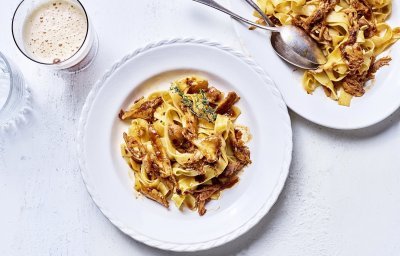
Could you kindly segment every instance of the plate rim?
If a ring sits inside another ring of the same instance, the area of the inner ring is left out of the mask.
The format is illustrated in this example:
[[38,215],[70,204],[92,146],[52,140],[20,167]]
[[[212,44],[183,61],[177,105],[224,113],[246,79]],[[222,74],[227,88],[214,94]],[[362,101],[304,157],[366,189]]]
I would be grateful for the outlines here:
[[[336,130],[350,131],[359,130],[365,128],[367,128],[380,123],[388,118],[400,108],[400,100],[391,108],[378,117],[362,123],[354,125],[334,124],[328,123],[320,120],[316,118],[308,113],[310,112],[302,111],[292,105],[296,105],[289,101],[288,101],[283,97],[284,100],[289,109],[303,118],[311,122],[320,126]],[[241,23],[232,18],[230,18],[233,27],[237,38],[239,43],[242,50],[250,55],[251,51],[244,41],[243,35],[240,30]],[[228,4],[232,7],[232,0],[228,0]],[[266,71],[267,75],[269,76],[268,72]],[[390,52],[391,48],[388,49]]]
[[[80,116],[77,135],[77,156],[81,175],[88,192],[97,207],[110,222],[124,233],[132,238],[149,246],[165,250],[182,252],[197,251],[209,249],[222,245],[235,239],[249,230],[259,222],[269,211],[277,200],[283,188],[287,178],[292,158],[292,152],[293,146],[291,122],[287,107],[280,92],[277,88],[275,84],[258,64],[238,51],[216,42],[210,41],[206,39],[188,38],[173,38],[151,43],[126,55],[105,72],[103,76],[98,80],[90,91],[87,97]],[[236,57],[245,62],[245,64],[251,67],[270,88],[273,96],[277,102],[287,136],[285,136],[285,152],[279,177],[271,195],[264,203],[260,210],[250,219],[240,227],[229,233],[217,238],[201,242],[181,244],[161,241],[147,236],[127,227],[110,213],[112,212],[105,207],[96,192],[87,176],[86,159],[84,159],[85,151],[83,145],[86,127],[86,122],[94,100],[107,79],[129,60],[133,59],[138,55],[154,48],[174,44],[194,44],[210,46],[217,48]]]

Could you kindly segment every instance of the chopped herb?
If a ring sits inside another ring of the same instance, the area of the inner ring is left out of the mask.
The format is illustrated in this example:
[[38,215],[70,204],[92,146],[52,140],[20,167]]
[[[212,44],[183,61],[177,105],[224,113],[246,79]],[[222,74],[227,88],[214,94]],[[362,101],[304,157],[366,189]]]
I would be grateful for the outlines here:
[[194,103],[192,99],[191,99],[180,90],[177,85],[171,84],[170,90],[173,92],[178,94],[182,98],[181,100],[182,104],[188,108],[193,114],[200,118],[202,118],[210,122],[215,122],[217,115],[215,112],[215,109],[211,107],[208,99],[205,94],[204,90],[200,90],[200,93],[198,94],[199,100]]
[[216,121],[217,115],[215,112],[215,109],[211,107],[208,99],[205,94],[204,90],[201,89],[200,92],[201,97],[201,101],[203,106],[202,110],[204,114],[207,118],[206,118],[209,122],[211,119],[214,123],[215,119]]

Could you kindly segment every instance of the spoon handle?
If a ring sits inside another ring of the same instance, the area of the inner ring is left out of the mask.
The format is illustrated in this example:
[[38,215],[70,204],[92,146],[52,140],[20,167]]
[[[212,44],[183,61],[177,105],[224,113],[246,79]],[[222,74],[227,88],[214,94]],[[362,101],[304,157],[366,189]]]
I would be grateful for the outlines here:
[[256,27],[262,29],[267,30],[273,32],[279,32],[279,29],[276,27],[267,27],[253,22],[227,9],[219,4],[213,0],[193,0],[195,1],[213,8],[225,13],[238,20]]
[[271,27],[275,27],[275,26],[271,21],[269,18],[260,8],[253,0],[245,0],[248,4],[254,8],[261,16],[266,23]]

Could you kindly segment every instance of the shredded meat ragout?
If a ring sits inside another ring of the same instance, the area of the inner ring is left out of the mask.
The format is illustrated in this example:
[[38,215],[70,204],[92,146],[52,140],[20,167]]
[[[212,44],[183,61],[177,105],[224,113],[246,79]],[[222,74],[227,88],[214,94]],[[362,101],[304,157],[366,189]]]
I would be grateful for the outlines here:
[[[382,33],[389,33],[382,30],[381,24],[386,25],[387,16],[391,10],[391,2],[387,5],[381,5],[381,1],[361,0],[318,0],[314,1],[308,0],[303,3],[296,2],[286,9],[279,6],[279,2],[263,0],[259,2],[272,24],[276,26],[280,26],[284,23],[289,22],[293,25],[303,29],[306,33],[318,43],[326,56],[330,55],[339,43],[341,57],[349,67],[347,71],[336,62],[328,62],[327,65],[321,65],[315,73],[308,71],[305,74],[303,82],[307,93],[311,94],[318,86],[322,84],[322,88],[327,96],[339,101],[339,105],[349,106],[351,98],[346,96],[346,93],[352,96],[359,97],[365,94],[365,85],[369,80],[374,79],[376,72],[382,67],[388,65],[391,59],[387,56],[375,61],[375,56],[392,44],[398,40],[399,28],[389,29],[393,32],[392,40],[386,46],[375,46],[378,50],[372,49],[373,54],[367,54],[371,57],[366,57],[367,52],[372,51],[367,44],[362,46],[364,52],[360,54],[360,48],[356,42],[362,43],[368,39],[376,40],[373,37],[377,36],[382,37]],[[348,22],[348,26],[334,25],[342,22],[339,14],[346,16]],[[266,25],[264,19],[258,18],[255,23]],[[323,72],[324,80],[323,85],[317,76]],[[310,16],[308,7],[315,8]],[[250,30],[256,29],[256,27],[251,25]],[[338,58],[336,51],[333,58]],[[327,83],[325,74],[330,81]],[[336,36],[347,38],[343,40]],[[342,99],[341,89],[344,90]],[[334,11],[338,16],[332,15]],[[335,27],[343,27],[339,30]],[[334,79],[340,75],[340,79]],[[369,65],[369,70],[365,64]],[[345,29],[347,33],[343,33]]]
[[211,200],[211,197],[217,193],[225,189],[230,188],[239,181],[239,179],[237,175],[236,177],[237,172],[235,175],[232,175],[228,177],[221,181],[222,180],[216,180],[216,183],[212,185],[206,185],[198,187],[196,190],[188,191],[188,193],[192,194],[199,202],[198,208],[198,212],[201,216],[205,214],[207,210],[205,208],[205,203],[206,203]]
[[236,158],[244,165],[250,164],[251,162],[250,157],[250,153],[249,149],[240,138],[240,133],[239,131],[235,129],[235,135],[231,134],[229,136],[230,141],[232,146],[233,152]]
[[183,134],[184,133],[184,129],[180,126],[175,124],[171,124],[168,128],[168,133],[171,140],[176,149],[181,153],[187,152],[191,153],[195,150],[194,146],[191,142],[191,141],[186,138]]
[[[200,215],[204,215],[207,211],[204,205],[223,190],[231,187],[239,181],[238,173],[251,162],[250,157],[250,151],[243,140],[241,131],[236,129],[229,135],[229,139],[223,143],[221,135],[211,135],[199,137],[199,118],[185,105],[180,106],[186,121],[182,123],[170,123],[165,129],[174,148],[182,154],[191,153],[193,157],[181,166],[198,174],[193,178],[201,184],[192,189],[184,191],[180,188],[176,178],[172,173],[173,162],[169,157],[164,147],[161,136],[153,123],[156,119],[153,114],[162,103],[161,96],[147,101],[143,97],[134,102],[141,104],[131,110],[125,111],[121,110],[119,117],[123,120],[144,119],[149,123],[147,131],[139,131],[138,136],[148,136],[153,150],[149,150],[140,140],[123,132],[126,154],[129,154],[130,159],[140,165],[150,180],[159,179],[170,191],[165,195],[155,188],[140,186],[138,191],[148,198],[155,201],[168,208],[172,191],[179,195],[191,194],[195,199],[196,205],[194,205]],[[241,98],[234,92],[229,92],[225,98],[223,93],[214,87],[209,87],[208,82],[189,78],[185,80],[188,86],[187,94],[204,94],[208,101],[218,114],[231,117],[233,105]],[[204,183],[206,178],[205,166],[216,166],[221,155],[221,147],[230,142],[233,154],[221,174]],[[198,148],[199,144],[206,149]]]
[[162,100],[161,97],[157,97],[157,98],[143,102],[137,109],[125,111],[121,110],[119,114],[119,118],[122,120],[130,119],[141,118],[147,121],[152,121],[154,117],[154,113],[158,107],[162,104]]
[[142,187],[140,190],[140,192],[148,198],[157,202],[163,205],[168,208],[169,207],[169,203],[166,199],[160,192],[155,189],[153,189],[146,187]]
[[186,119],[187,117],[187,122],[184,127],[183,130],[183,135],[187,140],[192,141],[197,138],[198,124],[198,118],[193,114],[185,108],[184,108]]
[[124,141],[125,141],[127,150],[131,153],[132,157],[133,160],[140,163],[143,159],[146,154],[145,148],[143,146],[138,140],[133,137],[128,137],[128,136],[124,131],[123,135]]
[[210,103],[215,104],[217,104],[223,97],[223,96],[222,92],[221,92],[214,87],[209,87],[206,93],[206,95]]
[[[340,46],[342,56],[348,64],[349,72],[343,80],[342,86],[345,92],[357,97],[363,96],[365,92],[364,86],[367,81],[374,78],[376,72],[383,66],[388,65],[391,59],[389,57],[385,57],[375,62],[374,57],[371,57],[371,62],[373,63],[368,71],[361,71],[364,60],[363,51],[356,41],[357,39],[357,34],[361,26],[367,26],[364,32],[365,39],[374,36],[377,32],[376,24],[372,21],[373,17],[373,12],[368,2],[364,0],[351,0],[350,3],[352,7],[356,10],[356,14],[348,14],[354,16],[350,25],[348,40]],[[325,20],[327,16],[334,8],[338,4],[339,0],[322,0],[319,7],[309,18],[294,17],[292,21],[293,25],[303,28],[307,32],[318,42],[323,44],[332,40],[329,35]],[[330,90],[325,90],[327,96],[330,96]]]
[[229,92],[225,99],[222,100],[219,104],[216,109],[216,113],[221,114],[226,114],[232,107],[240,98],[235,92]]
[[373,61],[374,64],[370,66],[370,67],[367,74],[367,80],[370,80],[375,78],[375,74],[381,67],[389,65],[389,64],[392,59],[391,57],[387,56],[381,58],[376,61]]
[[343,89],[348,93],[354,96],[359,97],[364,96],[365,92],[364,86],[366,82],[374,78],[377,71],[382,67],[389,64],[392,58],[388,57],[384,57],[376,61],[374,57],[371,58],[371,62],[373,63],[367,71],[362,72],[360,67],[364,64],[364,59],[361,47],[356,43],[351,46],[347,45],[342,51],[343,56],[347,62],[349,67],[349,72],[343,81]]
[[335,6],[339,1],[340,0],[322,0],[318,9],[310,16],[306,18],[298,17],[294,17],[292,22],[294,23],[292,24],[302,28],[309,33],[310,33],[317,27],[322,27],[328,14],[333,10]]

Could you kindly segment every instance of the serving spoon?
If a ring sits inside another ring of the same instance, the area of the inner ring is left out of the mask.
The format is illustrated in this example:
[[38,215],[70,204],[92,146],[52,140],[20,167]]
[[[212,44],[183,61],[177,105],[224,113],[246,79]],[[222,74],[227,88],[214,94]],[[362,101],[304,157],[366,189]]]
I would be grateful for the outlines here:
[[225,8],[213,0],[193,0],[216,9],[225,13],[238,20],[259,28],[272,32],[271,39],[271,44],[274,50],[281,58],[295,66],[305,69],[317,69],[319,65],[326,63],[326,59],[321,50],[315,41],[307,35],[305,31],[295,26],[289,25],[278,27],[274,27],[272,23],[262,10],[251,0],[246,0],[256,11],[260,13],[265,21],[271,27],[264,26],[251,21]]

